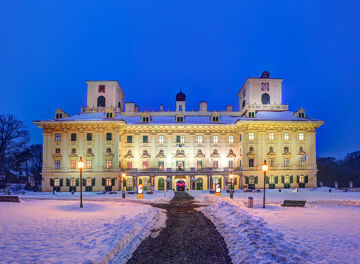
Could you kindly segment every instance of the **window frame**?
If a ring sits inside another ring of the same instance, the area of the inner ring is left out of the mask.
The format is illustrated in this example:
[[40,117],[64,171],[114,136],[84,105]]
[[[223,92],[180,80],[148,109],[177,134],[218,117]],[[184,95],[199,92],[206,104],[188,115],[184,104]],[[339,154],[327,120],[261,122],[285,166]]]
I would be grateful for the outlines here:
[[55,136],[55,141],[57,142],[61,141],[61,134],[60,133],[56,133]]

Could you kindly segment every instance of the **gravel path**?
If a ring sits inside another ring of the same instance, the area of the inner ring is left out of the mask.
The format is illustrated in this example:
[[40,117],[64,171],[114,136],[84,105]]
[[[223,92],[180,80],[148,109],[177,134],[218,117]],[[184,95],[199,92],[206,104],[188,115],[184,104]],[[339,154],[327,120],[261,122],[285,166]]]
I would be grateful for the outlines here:
[[129,264],[136,263],[194,263],[198,264],[205,263],[231,263],[224,240],[216,230],[213,224],[202,214],[194,209],[200,206],[193,203],[193,198],[185,192],[176,192],[174,197],[169,204],[151,204],[153,206],[167,210],[167,215],[166,228],[162,229],[158,236],[154,237],[151,236],[142,242],[128,262]]

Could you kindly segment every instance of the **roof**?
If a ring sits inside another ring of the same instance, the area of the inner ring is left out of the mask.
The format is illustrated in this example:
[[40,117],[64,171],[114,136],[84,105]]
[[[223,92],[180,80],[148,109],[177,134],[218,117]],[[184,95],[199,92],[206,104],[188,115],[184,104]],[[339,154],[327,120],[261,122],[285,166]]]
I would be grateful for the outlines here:
[[234,124],[238,121],[300,121],[304,122],[315,121],[322,121],[318,119],[307,118],[300,118],[294,115],[294,112],[288,111],[277,111],[279,112],[271,111],[260,111],[256,113],[256,118],[251,118],[244,116],[240,117],[236,116],[219,115],[219,122],[210,122],[210,116],[203,116],[185,115],[184,123],[179,123],[175,121],[175,116],[151,116],[151,121],[147,124],[142,123],[142,116],[133,116],[131,117],[122,115],[118,112],[116,117],[111,119],[105,119],[105,112],[97,113],[83,113],[79,114],[69,117],[61,119],[55,120],[54,119],[48,120],[43,120],[43,122],[58,122],[81,121],[123,121],[130,125],[142,125],[155,124],[159,125],[174,124],[192,125],[197,124],[212,124],[227,125]]

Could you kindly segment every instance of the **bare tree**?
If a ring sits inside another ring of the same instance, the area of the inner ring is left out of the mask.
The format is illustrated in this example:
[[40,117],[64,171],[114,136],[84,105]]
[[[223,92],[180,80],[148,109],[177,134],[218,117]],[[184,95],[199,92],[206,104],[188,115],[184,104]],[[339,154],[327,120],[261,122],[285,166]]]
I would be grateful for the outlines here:
[[26,146],[29,141],[29,133],[26,129],[22,121],[18,120],[14,115],[10,114],[6,114],[4,115],[0,115],[0,176],[5,174],[12,169],[16,169],[19,163],[21,163],[23,159],[21,153],[25,150]]
[[30,167],[30,172],[32,173],[35,180],[35,182],[37,186],[41,185],[42,178],[41,174],[42,166],[42,151],[43,149],[41,144],[33,144],[28,148],[30,155],[30,161],[29,159]]

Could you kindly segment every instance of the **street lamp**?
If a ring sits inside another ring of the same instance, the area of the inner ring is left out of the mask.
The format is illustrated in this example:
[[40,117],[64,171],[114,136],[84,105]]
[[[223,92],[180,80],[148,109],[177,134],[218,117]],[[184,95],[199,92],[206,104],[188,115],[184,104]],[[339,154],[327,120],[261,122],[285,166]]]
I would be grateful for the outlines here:
[[263,208],[265,208],[265,194],[266,178],[266,173],[268,170],[268,163],[267,165],[266,160],[264,160],[264,164],[262,166],[262,170],[264,174],[264,187],[263,202]]
[[82,157],[80,157],[80,160],[78,162],[78,167],[80,170],[80,208],[83,208],[82,197],[82,170],[84,167],[84,160],[83,162]]
[[230,190],[230,198],[233,199],[233,179],[234,175],[232,174],[229,175],[229,176],[231,180],[231,181],[230,185],[231,183]]

